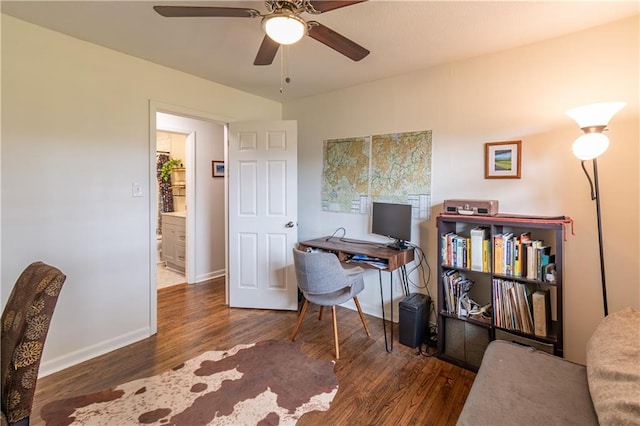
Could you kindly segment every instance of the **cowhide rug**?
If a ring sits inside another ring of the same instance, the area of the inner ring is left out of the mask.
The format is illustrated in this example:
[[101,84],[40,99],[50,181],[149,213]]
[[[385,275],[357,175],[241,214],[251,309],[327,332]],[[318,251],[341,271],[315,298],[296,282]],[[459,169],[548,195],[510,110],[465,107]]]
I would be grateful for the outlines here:
[[165,425],[263,425],[294,424],[306,411],[327,411],[338,389],[333,361],[313,360],[302,353],[300,343],[269,340],[250,345],[239,345],[228,351],[213,351],[207,352],[159,375],[129,382],[108,390],[52,402],[42,407],[41,414],[47,425],[122,425],[142,424]]

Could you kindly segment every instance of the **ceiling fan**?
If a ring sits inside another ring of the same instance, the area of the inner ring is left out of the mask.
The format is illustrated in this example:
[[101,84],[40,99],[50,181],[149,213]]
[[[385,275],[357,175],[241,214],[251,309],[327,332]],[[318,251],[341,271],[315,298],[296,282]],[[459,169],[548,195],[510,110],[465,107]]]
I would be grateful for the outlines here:
[[271,64],[281,44],[293,44],[302,38],[305,34],[355,61],[359,61],[371,53],[367,49],[316,21],[306,21],[299,16],[304,12],[312,14],[318,14],[354,4],[361,3],[367,0],[346,1],[310,0],[268,0],[264,2],[269,13],[263,14],[256,9],[248,8],[220,7],[210,6],[154,6],[153,9],[159,14],[165,17],[234,17],[251,18],[262,17],[262,25],[266,33],[260,46],[253,65],[267,65]]

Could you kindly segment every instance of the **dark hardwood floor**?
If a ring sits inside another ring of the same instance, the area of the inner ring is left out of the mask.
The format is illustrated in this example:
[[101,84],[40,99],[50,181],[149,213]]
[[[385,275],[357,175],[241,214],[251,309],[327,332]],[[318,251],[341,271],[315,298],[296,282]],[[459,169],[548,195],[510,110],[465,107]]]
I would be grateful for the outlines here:
[[[228,308],[224,303],[224,281],[214,280],[209,282],[190,286],[180,285],[158,290],[158,333],[147,339],[42,378],[38,381],[31,421],[32,426],[45,424],[39,415],[42,405],[54,400],[102,390],[135,379],[157,374],[207,350],[224,350],[240,344],[269,339],[289,339],[297,318],[296,312]],[[357,313],[345,308],[337,307],[341,357],[335,367],[339,389],[329,411],[307,413],[299,421],[298,425],[410,425],[454,425],[474,379],[475,374],[398,343],[396,326],[393,352],[386,353],[381,319],[366,316],[372,338],[366,336]],[[296,339],[302,342],[302,351],[309,356],[320,359],[333,359],[334,353],[330,310],[325,312],[322,321],[318,321],[318,307],[311,305]]]

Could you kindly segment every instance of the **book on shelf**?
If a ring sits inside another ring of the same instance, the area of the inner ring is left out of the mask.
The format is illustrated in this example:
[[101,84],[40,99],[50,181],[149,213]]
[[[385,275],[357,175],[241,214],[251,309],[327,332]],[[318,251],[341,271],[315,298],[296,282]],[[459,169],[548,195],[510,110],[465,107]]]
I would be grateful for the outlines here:
[[447,233],[442,235],[441,239],[442,248],[441,252],[443,264],[450,266],[470,269],[472,260],[471,245],[471,238],[458,235],[452,232]]
[[493,238],[493,267],[494,273],[503,274],[503,267],[502,262],[504,255],[504,251],[502,234],[496,234]]
[[514,276],[518,277],[522,277],[526,276],[526,261],[527,263],[526,248],[531,240],[531,232],[523,232],[517,237],[517,241],[516,245],[517,253],[516,265],[514,273]]
[[504,240],[504,261],[503,259],[504,264],[503,269],[505,275],[513,275],[513,240],[512,235],[505,235]]
[[514,236],[513,257],[513,271],[512,275],[516,277],[521,277],[521,255],[522,245],[521,241],[520,236]]
[[546,246],[538,249],[539,253],[540,253],[539,258],[539,262],[537,266],[537,279],[541,281],[546,281],[546,267],[550,264],[555,263],[555,255],[550,255],[551,247]]
[[493,242],[493,251],[494,273],[505,275],[513,275],[514,251],[514,246],[513,233],[509,232],[494,235]]
[[450,241],[450,236],[454,233],[450,232],[447,232],[441,236],[441,259],[443,264],[445,264],[449,265],[450,263],[450,245],[449,247]]
[[503,274],[508,275],[512,275],[513,251],[513,233],[508,232],[508,233],[503,234],[503,244],[504,248],[503,267],[502,265]]
[[489,239],[485,239],[484,241],[483,239],[482,258],[483,263],[482,266],[482,271],[485,272],[490,272],[491,258],[491,240]]
[[455,240],[456,248],[456,255],[454,265],[458,267],[466,267],[467,249],[467,239],[460,236],[456,236]]
[[537,249],[543,246],[543,240],[532,240],[530,245],[527,245],[527,271],[526,278],[532,280],[536,280],[538,271],[537,268],[538,256]]
[[485,262],[484,249],[485,251],[484,243],[489,237],[489,229],[486,227],[477,227],[470,230],[471,248],[471,265],[470,269],[477,271],[488,272],[484,267]]
[[532,294],[533,311],[534,333],[537,336],[545,337],[549,335],[551,325],[550,302],[550,294],[549,290],[539,290]]

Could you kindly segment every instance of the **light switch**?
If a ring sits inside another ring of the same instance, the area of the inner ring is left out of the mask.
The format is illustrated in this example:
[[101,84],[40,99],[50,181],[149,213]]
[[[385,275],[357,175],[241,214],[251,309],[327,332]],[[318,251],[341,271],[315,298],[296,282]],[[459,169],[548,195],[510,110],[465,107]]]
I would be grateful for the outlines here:
[[143,197],[143,193],[142,184],[134,182],[133,184],[132,182],[132,196],[135,197]]

